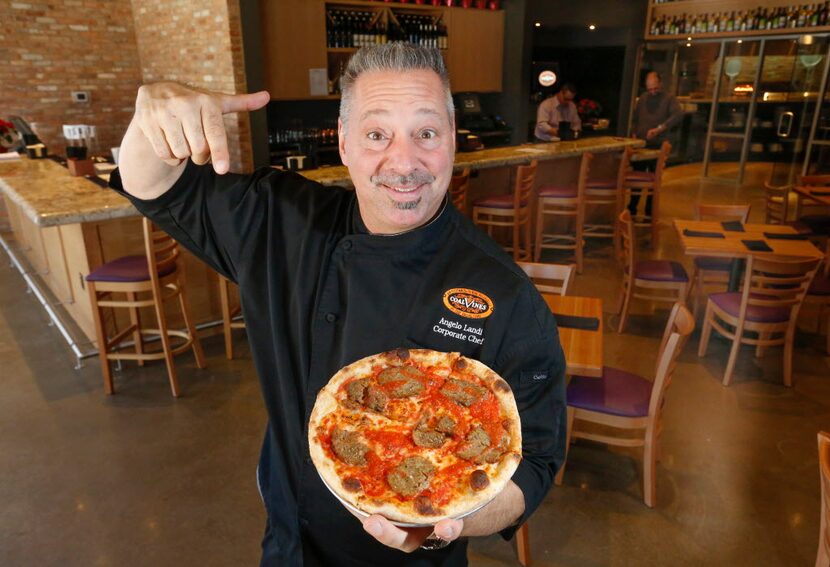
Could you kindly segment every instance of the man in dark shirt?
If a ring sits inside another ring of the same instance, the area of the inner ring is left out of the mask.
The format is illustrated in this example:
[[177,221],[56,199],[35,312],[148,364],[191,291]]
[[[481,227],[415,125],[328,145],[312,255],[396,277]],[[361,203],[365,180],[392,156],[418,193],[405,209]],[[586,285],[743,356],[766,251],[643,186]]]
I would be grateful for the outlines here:
[[[667,138],[669,130],[682,120],[683,112],[675,96],[663,92],[661,75],[655,71],[651,71],[646,76],[645,82],[646,92],[639,97],[634,113],[632,128],[634,137],[646,141],[646,148],[658,149]],[[654,171],[655,160],[640,161],[633,164],[634,169],[641,171]],[[633,217],[636,213],[640,195],[632,195],[628,207]],[[652,212],[652,195],[648,195],[646,202],[645,214],[650,217]]]
[[[455,151],[454,114],[446,70],[439,51],[397,43],[361,49],[352,59],[341,81],[340,152],[356,191],[324,187],[292,173],[263,168],[250,175],[228,174],[227,142],[221,114],[261,108],[268,100],[267,92],[235,96],[195,91],[170,82],[140,87],[133,121],[121,146],[120,171],[113,174],[111,185],[127,195],[136,207],[219,272],[239,284],[249,338],[269,418],[256,479],[267,511],[262,566],[325,565],[466,565],[466,537],[496,533],[508,538],[542,501],[563,458],[565,433],[564,362],[554,319],[532,284],[506,254],[446,202]],[[340,367],[368,355],[402,346],[461,352],[491,366],[511,384],[522,420],[523,460],[509,484],[492,502],[468,518],[441,520],[434,527],[403,529],[376,515],[358,521],[325,489],[308,455],[307,424],[317,393]],[[485,319],[467,319],[446,309],[442,294],[453,288],[474,288],[492,301],[493,313]],[[441,539],[441,549],[420,548],[431,533]]]

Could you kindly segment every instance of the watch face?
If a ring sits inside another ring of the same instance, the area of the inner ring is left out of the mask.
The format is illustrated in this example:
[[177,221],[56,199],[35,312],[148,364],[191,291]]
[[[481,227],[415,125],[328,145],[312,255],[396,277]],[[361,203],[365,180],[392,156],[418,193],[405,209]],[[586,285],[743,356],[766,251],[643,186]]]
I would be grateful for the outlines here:
[[557,79],[557,75],[553,71],[549,70],[545,70],[540,73],[538,77],[538,81],[542,86],[546,87],[550,87],[555,83]]

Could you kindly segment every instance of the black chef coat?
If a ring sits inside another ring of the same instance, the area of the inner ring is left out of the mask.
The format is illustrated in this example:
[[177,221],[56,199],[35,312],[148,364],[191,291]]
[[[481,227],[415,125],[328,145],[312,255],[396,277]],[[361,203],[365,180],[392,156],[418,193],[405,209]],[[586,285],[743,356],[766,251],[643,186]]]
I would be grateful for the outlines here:
[[[136,207],[207,264],[239,285],[243,315],[269,418],[257,476],[268,519],[262,565],[335,565],[339,567],[374,565],[466,565],[466,542],[460,541],[442,550],[405,553],[385,547],[363,531],[361,524],[324,487],[310,460],[306,427],[317,393],[338,369],[362,357],[399,347],[419,347],[460,352],[490,366],[511,384],[521,416],[524,457],[513,478],[525,496],[524,522],[544,497],[564,456],[565,428],[564,361],[553,316],[530,281],[500,248],[447,203],[429,224],[397,236],[370,235],[362,223],[354,191],[320,185],[293,173],[264,168],[249,175],[216,175],[211,166],[197,166],[190,161],[176,185],[157,199],[143,201],[126,194]],[[467,318],[445,306],[444,292],[457,288],[471,289],[486,297],[493,314],[485,318]],[[111,187],[124,193],[117,169],[111,177]],[[515,527],[502,533],[511,537]]]

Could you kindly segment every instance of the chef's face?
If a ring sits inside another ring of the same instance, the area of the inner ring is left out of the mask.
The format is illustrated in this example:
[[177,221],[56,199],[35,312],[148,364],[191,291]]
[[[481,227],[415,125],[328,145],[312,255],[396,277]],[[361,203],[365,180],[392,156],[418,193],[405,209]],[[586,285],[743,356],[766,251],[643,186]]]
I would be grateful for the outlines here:
[[424,224],[434,216],[441,204],[451,179],[455,148],[455,133],[454,118],[448,115],[445,91],[438,75],[427,69],[406,72],[374,71],[363,73],[354,83],[352,102],[346,124],[339,122],[339,149],[342,162],[347,166],[356,191],[362,220],[371,233],[392,234],[416,228]]

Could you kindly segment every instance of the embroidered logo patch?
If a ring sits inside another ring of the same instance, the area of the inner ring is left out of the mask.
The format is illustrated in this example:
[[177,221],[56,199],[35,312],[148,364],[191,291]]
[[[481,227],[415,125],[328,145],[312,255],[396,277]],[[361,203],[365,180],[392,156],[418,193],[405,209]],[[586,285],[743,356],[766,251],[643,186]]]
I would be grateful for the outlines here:
[[464,317],[478,319],[489,317],[493,313],[494,305],[491,299],[483,293],[478,291],[466,288],[453,288],[446,291],[443,296],[444,305],[451,311],[456,314]]

